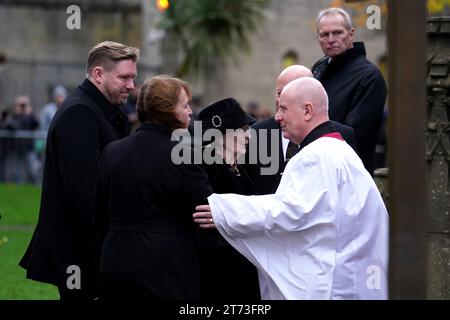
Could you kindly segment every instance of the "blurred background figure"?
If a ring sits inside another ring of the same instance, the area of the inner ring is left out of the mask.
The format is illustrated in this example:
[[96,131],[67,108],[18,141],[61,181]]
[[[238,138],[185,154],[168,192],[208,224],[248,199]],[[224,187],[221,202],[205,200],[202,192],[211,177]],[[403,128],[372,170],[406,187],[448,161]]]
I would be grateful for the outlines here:
[[[0,182],[6,181],[5,180],[5,162],[8,151],[8,149],[9,139],[1,134],[0,135]],[[0,104],[0,131],[5,129],[4,128],[4,123],[8,115],[8,110],[4,106]]]
[[[194,121],[199,119],[199,114],[202,109],[203,109],[202,104],[202,100],[200,96],[198,95],[193,95],[192,98],[190,105],[192,110],[191,120]],[[192,125],[192,122],[191,123]]]
[[259,118],[260,106],[258,102],[254,101],[251,101],[247,104],[246,109],[247,113],[257,120],[261,120]]
[[67,95],[67,91],[65,87],[61,85],[57,85],[53,90],[52,97],[53,95],[53,101],[48,103],[42,107],[40,114],[40,126],[42,130],[48,131],[51,121],[58,108],[61,106]]
[[9,182],[22,183],[26,182],[31,183],[36,183],[38,178],[38,174],[40,166],[39,161],[34,149],[34,140],[30,131],[34,131],[39,127],[39,123],[33,111],[28,95],[18,95],[15,100],[14,112],[6,117],[2,124],[3,128],[10,131],[14,131],[15,134],[19,133],[19,135],[9,141],[5,162],[5,181]]
[[8,114],[8,112],[6,108],[5,106],[4,108],[4,106],[0,104],[0,128],[1,126],[1,125],[6,118]]
[[262,105],[259,103],[255,101],[251,101],[247,104],[246,109],[248,114],[249,114],[258,121],[266,119],[271,117],[274,115],[272,111],[267,107]]
[[269,108],[265,107],[261,107],[260,109],[259,116],[258,120],[264,120],[274,116],[274,114]]

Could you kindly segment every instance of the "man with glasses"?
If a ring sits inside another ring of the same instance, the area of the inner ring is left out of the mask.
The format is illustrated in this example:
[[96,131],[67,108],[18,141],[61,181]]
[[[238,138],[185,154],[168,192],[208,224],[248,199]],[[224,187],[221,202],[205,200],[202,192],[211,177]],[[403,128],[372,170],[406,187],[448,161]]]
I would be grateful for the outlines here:
[[317,19],[317,27],[318,41],[325,56],[314,64],[312,70],[315,78],[321,82],[329,97],[329,119],[354,127],[356,140],[357,152],[369,173],[373,175],[376,143],[381,128],[384,106],[387,93],[386,85],[382,75],[378,68],[366,59],[366,52],[363,42],[353,42],[355,37],[355,31],[348,13],[340,8],[330,8],[320,12]]

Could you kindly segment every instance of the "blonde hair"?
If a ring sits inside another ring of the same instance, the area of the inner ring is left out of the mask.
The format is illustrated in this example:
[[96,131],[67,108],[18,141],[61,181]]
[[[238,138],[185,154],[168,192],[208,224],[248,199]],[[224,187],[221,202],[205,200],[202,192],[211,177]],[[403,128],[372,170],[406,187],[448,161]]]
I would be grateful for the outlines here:
[[105,70],[110,71],[113,67],[118,61],[130,59],[136,63],[139,58],[139,49],[134,47],[128,47],[123,44],[111,41],[104,41],[94,46],[89,52],[87,66],[86,70],[88,77],[94,67],[98,66],[102,66]]

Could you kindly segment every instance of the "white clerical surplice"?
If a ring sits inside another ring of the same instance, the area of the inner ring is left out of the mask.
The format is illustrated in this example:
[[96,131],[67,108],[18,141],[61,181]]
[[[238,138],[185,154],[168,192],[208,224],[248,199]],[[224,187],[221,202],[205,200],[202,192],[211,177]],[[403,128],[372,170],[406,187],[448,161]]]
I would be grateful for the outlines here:
[[262,299],[387,299],[388,237],[388,213],[375,183],[352,148],[343,141],[330,137],[322,137],[309,144],[289,161],[275,195],[245,196],[230,194],[213,194],[208,199],[216,226],[225,239],[258,268]]

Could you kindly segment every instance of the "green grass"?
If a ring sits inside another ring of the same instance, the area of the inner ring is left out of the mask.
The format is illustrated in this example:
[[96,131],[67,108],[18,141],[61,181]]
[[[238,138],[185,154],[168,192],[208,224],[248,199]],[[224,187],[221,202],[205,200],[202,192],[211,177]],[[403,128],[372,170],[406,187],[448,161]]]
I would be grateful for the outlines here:
[[24,224],[35,225],[37,221],[40,201],[41,188],[36,186],[29,185],[0,184],[0,213],[1,217],[0,224]]
[[59,299],[59,295],[57,289],[52,285],[45,284],[26,279],[25,270],[18,266],[18,264],[32,236],[32,231],[0,231],[0,262],[0,272],[1,276],[0,281],[0,300],[26,300],[31,299],[35,300],[52,299]]
[[41,190],[39,187],[27,185],[0,185],[0,212],[1,216],[0,225],[0,300],[37,300],[58,299],[59,295],[56,287],[26,279],[25,270],[18,266],[18,264],[26,249],[30,240],[37,220]]

